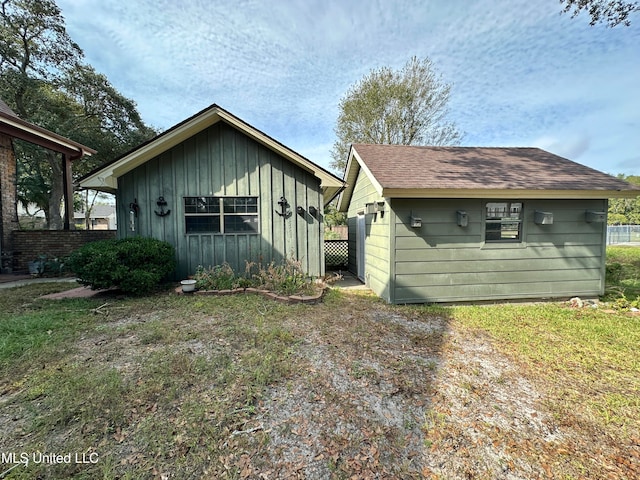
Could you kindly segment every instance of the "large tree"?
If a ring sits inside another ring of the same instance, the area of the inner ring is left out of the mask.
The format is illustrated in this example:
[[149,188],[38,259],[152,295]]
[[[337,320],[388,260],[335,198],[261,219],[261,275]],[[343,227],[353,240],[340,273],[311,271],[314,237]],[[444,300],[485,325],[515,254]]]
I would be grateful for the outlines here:
[[592,26],[598,23],[605,23],[610,27],[614,27],[621,24],[628,26],[630,25],[630,14],[640,11],[640,3],[636,1],[618,0],[559,0],[564,7],[562,12],[566,13],[571,12],[572,17],[576,17],[580,12],[585,11],[590,15],[591,19],[590,23]]
[[350,88],[340,102],[339,107],[340,111],[335,128],[336,138],[331,154],[333,159],[331,166],[339,171],[345,168],[350,143],[361,143],[417,145],[452,145],[459,142],[462,135],[454,124],[447,120],[447,109],[451,88],[436,72],[430,59],[413,57],[399,70],[384,67],[372,70],[365,77]]
[[[0,4],[0,95],[20,117],[69,138],[98,150],[98,154],[73,163],[74,175],[82,174],[128,150],[154,135],[154,131],[142,122],[134,102],[121,95],[109,82],[106,77],[84,63],[82,49],[68,36],[61,11],[52,0],[3,0]],[[21,202],[35,204],[44,211],[50,228],[61,228],[62,222],[60,207],[63,195],[61,160],[58,154],[21,142],[16,142],[16,153],[18,160],[18,197]]]

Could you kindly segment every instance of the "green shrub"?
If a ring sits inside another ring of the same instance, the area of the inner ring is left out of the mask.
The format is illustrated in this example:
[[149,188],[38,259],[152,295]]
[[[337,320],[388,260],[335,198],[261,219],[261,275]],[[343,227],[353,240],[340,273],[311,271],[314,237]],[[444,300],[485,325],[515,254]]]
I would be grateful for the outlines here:
[[80,283],[89,286],[93,289],[120,288],[123,292],[135,295],[144,295],[154,290],[175,268],[175,262],[174,249],[169,243],[151,238],[134,237],[122,239],[105,240],[88,243],[74,252],[69,258],[69,267],[76,275]]

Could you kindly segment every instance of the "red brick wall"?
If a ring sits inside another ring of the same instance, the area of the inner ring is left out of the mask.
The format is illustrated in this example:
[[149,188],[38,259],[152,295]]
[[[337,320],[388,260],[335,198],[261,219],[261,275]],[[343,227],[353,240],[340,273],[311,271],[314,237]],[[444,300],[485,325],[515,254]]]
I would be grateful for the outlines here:
[[18,228],[16,208],[16,189],[15,185],[16,175],[16,162],[12,142],[10,137],[0,133],[0,223],[1,241],[0,248],[4,252],[12,252],[12,239],[11,232]]
[[28,262],[35,260],[40,255],[46,255],[50,257],[65,257],[78,248],[86,243],[99,240],[116,238],[116,230],[72,230],[68,231],[60,230],[25,230],[25,231],[13,231],[13,245],[14,249],[13,264],[14,271],[22,271],[28,269]]

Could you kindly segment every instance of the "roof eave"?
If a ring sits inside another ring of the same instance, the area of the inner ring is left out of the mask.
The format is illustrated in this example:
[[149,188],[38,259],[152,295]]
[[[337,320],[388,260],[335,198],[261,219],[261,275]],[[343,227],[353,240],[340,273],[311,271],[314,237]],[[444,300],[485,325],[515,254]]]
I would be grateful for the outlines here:
[[[252,127],[218,106],[214,105],[189,119],[175,128],[170,129],[142,146],[82,179],[79,184],[81,188],[88,188],[99,189],[103,187],[117,190],[117,178],[127,173],[148,161],[156,157],[219,121],[223,121],[246,134],[269,149],[288,159],[320,180],[321,187],[329,193],[342,190],[344,183],[334,175],[283,145],[262,132]],[[334,193],[331,198],[338,194]]]
[[348,211],[348,207],[353,193],[360,169],[364,171],[372,184],[375,190],[383,197],[383,188],[352,145],[350,150],[344,177],[345,187],[339,199],[337,208],[339,212],[344,212]]
[[621,198],[634,198],[640,196],[640,190],[601,190],[597,189],[585,190],[543,189],[428,189],[385,188],[381,191],[383,197],[395,198],[473,198],[526,199],[598,199]]
[[[6,130],[6,133],[17,138],[37,144],[49,149],[69,155],[73,159],[77,159],[83,156],[97,154],[96,150],[86,146],[19,118],[8,114],[4,112],[0,112],[0,118]],[[37,142],[35,139],[42,140]]]

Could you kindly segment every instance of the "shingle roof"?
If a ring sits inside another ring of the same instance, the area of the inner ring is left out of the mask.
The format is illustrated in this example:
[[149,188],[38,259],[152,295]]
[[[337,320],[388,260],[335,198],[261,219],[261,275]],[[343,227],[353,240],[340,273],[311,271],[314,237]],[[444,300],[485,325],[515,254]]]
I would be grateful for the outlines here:
[[4,113],[8,115],[16,116],[15,114],[5,102],[1,99],[0,100],[0,112]]
[[359,144],[352,146],[383,188],[404,189],[433,189],[446,188],[469,189],[588,190],[628,190],[631,185],[619,179],[538,148],[453,147],[437,147]]
[[347,186],[340,198],[339,207],[342,211],[347,208],[359,172],[363,170],[381,197],[430,198],[465,198],[518,196],[524,198],[604,198],[640,196],[640,188],[622,180],[538,148],[504,147],[448,147],[354,144],[351,150],[345,176]]
[[52,150],[70,155],[71,160],[78,159],[85,155],[89,155],[97,153],[95,150],[44,128],[24,120],[17,116],[4,101],[0,100],[0,133],[6,134],[12,137],[21,139],[44,147]]

